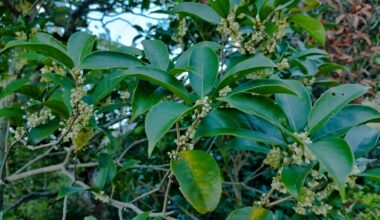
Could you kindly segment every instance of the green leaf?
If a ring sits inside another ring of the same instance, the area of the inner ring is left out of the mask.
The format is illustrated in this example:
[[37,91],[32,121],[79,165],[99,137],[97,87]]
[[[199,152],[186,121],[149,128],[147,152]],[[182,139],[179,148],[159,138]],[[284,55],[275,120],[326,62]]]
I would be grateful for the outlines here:
[[23,78],[21,79],[15,80],[7,84],[5,88],[1,90],[0,91],[0,100],[5,97],[15,92],[19,89],[21,88],[29,82],[29,79],[27,78]]
[[353,127],[364,123],[371,122],[380,122],[380,113],[376,110],[368,106],[360,105],[348,105],[332,117],[329,120],[324,126],[311,136],[312,139],[315,140],[324,138],[332,136],[339,136],[343,134]]
[[116,175],[116,166],[114,162],[112,157],[110,155],[103,153],[98,156],[98,161],[99,171],[96,180],[96,185],[97,187],[102,189],[106,184],[111,183],[113,179]]
[[190,58],[193,51],[195,49],[202,47],[206,47],[211,49],[214,51],[215,51],[222,48],[222,46],[217,43],[210,41],[203,41],[197,44],[196,44],[188,49],[180,55],[177,59],[175,63],[175,68],[179,69],[183,69],[185,68],[187,72],[187,68],[190,67]]
[[368,88],[360,85],[347,84],[336,87],[330,89],[324,93],[322,95],[316,102],[313,107],[310,113],[308,120],[308,130],[311,135],[313,133],[322,127],[331,117],[339,111],[347,104],[351,101],[359,97],[367,92]]
[[40,43],[52,46],[56,48],[65,53],[67,52],[67,50],[64,44],[63,44],[58,40],[51,35],[43,32],[37,32],[30,40],[30,42],[36,43]]
[[29,133],[29,137],[32,142],[32,143],[36,144],[47,138],[48,138],[60,127],[62,127],[59,125],[59,121],[55,120],[54,121],[50,121],[44,124],[38,126],[31,129]]
[[261,144],[261,143],[244,138],[237,137],[233,137],[226,145],[227,148],[237,151],[251,151],[259,153],[264,153],[264,154],[268,153],[269,149],[265,144]]
[[43,43],[37,43],[19,40],[15,40],[7,43],[4,48],[0,51],[0,53],[2,53],[6,50],[10,49],[11,48],[21,48],[35,51],[42,54],[52,58],[58,62],[63,64],[70,68],[74,67],[73,66],[73,62],[69,56],[68,57],[67,53],[58,48],[54,47],[54,46]]
[[303,50],[299,51],[298,51],[294,53],[288,58],[289,60],[290,61],[298,59],[303,59],[312,56],[321,56],[326,57],[328,56],[327,51],[316,48],[310,48],[306,49]]
[[156,68],[150,67],[136,67],[125,71],[124,72],[126,76],[133,76],[138,78],[141,79],[147,80],[153,83],[161,86],[172,92],[182,99],[184,99],[185,102],[190,104],[191,102],[190,96],[187,90],[182,84],[181,82],[177,80],[174,76],[170,75],[166,72]]
[[348,72],[349,70],[348,68],[342,65],[341,65],[334,63],[326,63],[319,65],[318,68],[317,76],[324,75],[332,72],[338,70],[343,70]]
[[305,87],[298,81],[293,80],[289,80],[288,83],[293,89],[297,91],[298,96],[293,95],[289,94],[276,94],[276,101],[278,105],[283,111],[286,115],[290,126],[293,131],[299,131],[303,129],[306,125],[311,108],[311,101],[309,93]]
[[48,100],[44,102],[44,105],[48,107],[54,111],[56,113],[65,118],[66,118],[71,115],[72,111],[72,107],[70,101],[71,94],[71,90],[66,88],[59,88],[50,96]]
[[203,20],[216,25],[220,23],[221,19],[221,18],[212,8],[205,4],[190,2],[185,2],[178,4],[173,7],[173,11],[176,13],[182,13],[197,17],[202,19]]
[[162,41],[158,40],[146,40],[142,41],[142,46],[143,44],[145,54],[148,58],[150,62],[153,66],[165,71],[168,69],[170,62],[169,57],[169,53],[167,47]]
[[150,214],[150,210],[149,212],[144,212],[134,217],[132,220],[147,220]]
[[170,93],[166,90],[164,88],[155,86],[150,83],[143,80],[140,80],[137,85],[134,92],[132,99],[132,120],[134,120],[139,116],[146,112],[147,111],[152,107],[159,102],[165,97],[169,95]]
[[304,186],[305,180],[307,176],[310,172],[312,168],[313,167],[311,167],[291,165],[290,166],[284,167],[282,172],[281,175],[281,180],[290,193],[292,195],[298,200],[302,199],[301,198],[302,187]]
[[240,93],[250,93],[267,94],[284,93],[296,95],[299,95],[297,90],[293,89],[289,84],[289,80],[273,79],[259,79],[255,80],[251,80],[241,84],[230,92],[229,95]]
[[217,206],[220,200],[222,191],[222,184],[221,173],[217,163],[208,153],[202,151],[195,150],[191,151],[180,151],[178,160],[171,161],[170,166],[171,170],[180,184],[180,190],[186,199],[199,213],[204,214],[214,210]]
[[331,138],[315,142],[307,146],[316,157],[316,158],[322,166],[322,167],[326,169],[329,174],[335,181],[339,188],[340,194],[343,200],[345,197],[345,183],[348,177],[352,171],[354,163],[354,156],[352,151],[348,144],[343,140],[339,138]]
[[96,37],[85,32],[77,32],[70,36],[70,37],[67,44],[67,51],[69,55],[73,60],[75,66],[79,66],[84,57],[85,57],[91,53],[94,44],[96,39]]
[[226,102],[232,106],[248,114],[252,114],[257,116],[269,122],[277,127],[281,128],[287,125],[287,118],[283,111],[270,99],[266,97],[262,96],[246,94],[238,94],[220,98],[219,100]]
[[154,148],[157,143],[174,124],[177,121],[184,115],[193,110],[193,108],[179,103],[168,101],[164,101],[154,106],[148,113],[145,120],[145,129],[148,140],[148,152],[149,156],[153,153]]
[[92,53],[85,57],[84,57],[79,66],[80,69],[111,69],[118,68],[125,69],[134,67],[139,65],[143,65],[143,62],[133,56],[124,53],[112,51],[99,51]]
[[253,119],[250,118],[250,116],[233,109],[223,109],[219,110],[215,110],[209,113],[201,122],[198,127],[194,136],[194,138],[205,137],[211,137],[223,135],[230,135],[247,139],[252,140],[263,143],[278,145],[284,143],[283,140],[279,139],[272,135],[269,135],[262,132],[252,130],[252,128],[250,124]]
[[78,193],[86,191],[86,189],[82,187],[66,186],[64,186],[59,190],[56,200],[58,200],[66,196],[68,196],[75,193]]
[[306,15],[300,14],[291,15],[288,19],[289,22],[293,22],[300,26],[303,29],[313,38],[318,42],[323,45],[325,45],[325,41],[326,33],[324,28],[320,21],[316,19]]
[[267,68],[273,68],[277,66],[268,58],[261,54],[259,54],[255,56],[247,59],[237,64],[227,71],[222,78],[217,88],[221,89],[225,86],[230,84],[240,78],[248,74],[255,72],[255,71]]
[[55,83],[56,84],[68,89],[71,89],[75,87],[75,81],[70,78],[53,73],[46,73],[42,75],[43,77],[48,79]]
[[345,139],[346,141],[349,145],[354,153],[356,158],[362,157],[364,156],[372,149],[376,146],[380,136],[380,131],[376,129],[371,128],[366,125],[362,125],[353,128],[346,134]]
[[306,11],[311,10],[317,7],[321,4],[320,1],[321,0],[305,0],[305,4],[304,6],[299,8],[294,8],[290,10],[293,12],[302,12]]
[[371,180],[380,181],[380,168],[375,168],[373,169],[367,170],[364,172],[358,175],[359,176],[367,178]]
[[123,46],[118,48],[113,49],[113,51],[115,51],[128,54],[130,55],[139,56],[144,56],[144,52],[141,50],[134,47],[127,46]]
[[0,118],[5,117],[3,118],[18,117],[23,116],[25,113],[26,112],[19,107],[5,107],[0,109]]
[[218,57],[212,49],[205,47],[198,47],[193,50],[191,54],[190,61],[190,65],[191,69],[189,72],[189,77],[190,83],[195,92],[201,97],[205,96],[211,92],[215,85],[217,77],[219,64]]
[[93,100],[97,103],[104,98],[109,94],[118,86],[120,82],[126,78],[126,76],[124,72],[120,71],[115,71],[113,72],[105,75],[103,79],[98,83],[95,85],[95,89],[92,95]]
[[230,9],[230,5],[229,0],[212,0],[214,1],[209,1],[210,6],[222,17],[227,17],[227,16],[229,13]]
[[273,213],[270,211],[266,209],[259,207],[246,207],[239,209],[235,210],[229,214],[226,220],[273,220],[274,218]]

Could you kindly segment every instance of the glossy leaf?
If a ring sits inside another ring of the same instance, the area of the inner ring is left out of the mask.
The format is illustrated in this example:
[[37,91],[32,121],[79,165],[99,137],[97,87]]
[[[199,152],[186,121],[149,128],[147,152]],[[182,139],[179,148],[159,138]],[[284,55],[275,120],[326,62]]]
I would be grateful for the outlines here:
[[71,89],[75,87],[75,81],[65,76],[57,75],[59,74],[49,73],[45,73],[41,76],[50,80],[56,84],[68,89]]
[[126,78],[126,76],[124,72],[120,71],[116,71],[111,73],[104,76],[103,80],[102,80],[98,83],[95,85],[95,89],[92,95],[92,97],[95,102],[96,103],[103,99],[115,89],[116,89],[119,84],[122,80]]
[[358,175],[359,176],[367,178],[371,180],[380,181],[380,168],[375,168],[373,169],[367,170],[364,172]]
[[169,53],[167,47],[162,41],[158,40],[146,40],[142,41],[142,46],[143,44],[145,54],[153,66],[165,71],[168,69],[170,61],[169,58]]
[[140,80],[137,85],[134,92],[132,99],[132,120],[135,120],[137,117],[146,112],[152,107],[159,102],[165,97],[169,95],[170,93],[166,90],[164,88],[155,86],[150,83],[143,80]]
[[324,75],[330,73],[334,71],[339,70],[349,71],[347,67],[334,63],[325,63],[318,66],[318,70],[317,75]]
[[329,174],[335,181],[339,188],[340,194],[343,199],[345,198],[345,183],[348,177],[352,171],[354,163],[354,158],[353,153],[351,149],[347,143],[343,140],[338,138],[332,138],[330,139],[322,140],[308,145],[308,147],[322,166],[322,167],[326,169]]
[[290,80],[286,82],[293,88],[292,89],[297,91],[298,96],[290,94],[276,94],[276,101],[278,105],[283,111],[286,115],[289,123],[290,128],[294,131],[299,131],[303,129],[306,125],[311,108],[311,102],[310,95],[306,88],[299,82],[294,80]]
[[63,64],[70,68],[72,68],[74,64],[73,63],[72,59],[69,57],[67,53],[51,45],[35,42],[37,43],[19,40],[15,40],[7,43],[4,48],[0,51],[0,53],[2,53],[6,50],[7,50],[11,48],[21,48],[35,51],[42,54],[54,59],[58,62]]
[[251,93],[266,94],[285,93],[289,94],[298,95],[298,91],[294,89],[289,85],[288,80],[274,79],[259,79],[255,80],[251,80],[241,84],[230,92],[229,95],[240,93]]
[[368,106],[358,105],[347,105],[347,106],[330,118],[328,122],[324,126],[311,136],[313,140],[321,139],[332,136],[339,136],[343,134],[353,127],[364,123],[371,122],[380,122],[380,113],[376,110]]
[[221,110],[215,110],[211,112],[202,120],[197,129],[194,138],[205,137],[211,137],[225,135],[230,135],[269,144],[284,144],[283,140],[279,139],[274,136],[270,134],[269,135],[262,132],[253,130],[250,124],[250,116],[232,109],[225,109]]
[[68,186],[63,186],[59,191],[56,199],[58,200],[63,198],[64,197],[77,193],[83,192],[87,190],[86,189],[82,187]]
[[29,135],[30,140],[35,144],[36,144],[47,138],[49,138],[57,129],[62,126],[60,126],[58,121],[51,121],[33,128],[30,130]]
[[323,45],[325,45],[326,32],[322,24],[316,19],[306,15],[300,14],[291,15],[288,19],[289,22],[293,22],[300,26],[303,30],[304,30],[313,38],[318,42]]
[[0,118],[4,118],[17,117],[22,117],[25,113],[25,111],[18,107],[19,108],[15,107],[4,107],[0,109]]
[[175,63],[175,68],[180,69],[186,69],[187,72],[187,68],[190,67],[190,58],[192,53],[194,49],[202,47],[206,47],[211,49],[214,51],[215,51],[222,48],[220,44],[210,41],[204,41],[197,44],[196,44],[192,47],[191,47],[181,54],[177,59]]
[[80,69],[114,69],[116,68],[125,69],[133,67],[140,65],[143,65],[142,61],[141,61],[133,56],[124,53],[113,51],[97,51],[93,53],[92,53],[85,57],[84,57],[79,66]]
[[212,24],[219,24],[221,20],[221,18],[212,8],[205,4],[190,2],[185,2],[177,4],[173,7],[173,11],[176,13],[184,13],[193,16],[198,17]]
[[148,67],[135,67],[124,72],[126,76],[133,76],[138,78],[141,79],[147,80],[153,83],[161,86],[172,92],[183,99],[186,103],[191,103],[190,96],[188,92],[181,82],[177,80],[174,76],[170,75],[166,72],[156,68]]
[[237,151],[251,151],[261,153],[268,153],[269,149],[266,145],[249,139],[237,137],[233,137],[226,145],[227,148]]
[[255,95],[253,96],[249,94],[238,94],[225,97],[219,99],[226,102],[232,106],[246,113],[255,115],[267,121],[280,128],[287,125],[287,118],[283,111],[270,99],[263,96],[259,96]]
[[103,153],[98,156],[98,161],[99,171],[96,180],[96,185],[97,187],[102,189],[107,183],[111,183],[113,179],[116,175],[116,166],[114,162],[112,157],[110,155]]
[[0,91],[0,99],[1,99],[15,92],[19,89],[25,85],[29,82],[29,79],[27,78],[23,78],[21,79],[15,80],[7,84],[5,88],[1,90]]
[[377,146],[377,143],[379,139],[380,135],[380,131],[376,129],[371,128],[366,125],[362,125],[353,128],[346,134],[345,139],[346,141],[349,145],[354,153],[356,158],[362,157],[366,155],[370,150]]
[[180,151],[178,160],[172,160],[170,166],[171,170],[180,184],[180,190],[186,199],[199,213],[203,214],[214,210],[217,206],[220,200],[222,191],[222,184],[221,173],[217,163],[207,152],[194,150],[190,151]]
[[144,51],[141,50],[134,47],[127,46],[123,46],[118,48],[113,49],[113,51],[115,51],[128,54],[130,55],[139,56],[144,56]]
[[228,85],[239,78],[243,76],[254,72],[255,71],[262,69],[269,68],[273,68],[277,66],[269,59],[261,54],[259,54],[255,56],[247,59],[237,64],[230,69],[225,73],[218,86],[217,85],[218,89],[222,89],[224,86]]
[[289,165],[291,166],[284,167],[282,172],[281,175],[281,180],[285,187],[287,188],[291,195],[292,195],[298,200],[302,199],[301,198],[302,187],[304,186],[305,180],[307,176],[310,172],[312,167]]
[[227,17],[228,13],[229,15],[230,5],[229,0],[212,0],[214,1],[209,1],[210,6],[222,17]]
[[308,130],[311,135],[313,133],[322,127],[332,116],[338,112],[347,104],[351,101],[359,97],[367,92],[368,88],[360,85],[347,84],[336,87],[330,89],[321,95],[321,97],[317,100],[312,109],[309,116],[308,121]]
[[217,77],[219,65],[218,57],[212,49],[205,47],[198,47],[193,50],[191,54],[190,61],[190,65],[191,69],[189,72],[189,79],[192,87],[197,94],[201,97],[203,97],[210,93],[215,85]]
[[194,108],[179,103],[168,101],[164,101],[154,106],[148,113],[145,120],[145,129],[148,140],[148,152],[149,156],[151,155],[157,142],[161,139],[174,124],[177,121],[184,115],[191,111]]
[[266,209],[259,207],[244,207],[246,208],[237,209],[230,213],[226,219],[227,220],[273,220],[274,218],[273,213],[270,211]]
[[77,32],[70,36],[70,37],[67,44],[67,51],[69,55],[74,62],[74,66],[79,66],[84,57],[85,57],[91,53],[94,44],[96,39],[96,37],[85,32]]

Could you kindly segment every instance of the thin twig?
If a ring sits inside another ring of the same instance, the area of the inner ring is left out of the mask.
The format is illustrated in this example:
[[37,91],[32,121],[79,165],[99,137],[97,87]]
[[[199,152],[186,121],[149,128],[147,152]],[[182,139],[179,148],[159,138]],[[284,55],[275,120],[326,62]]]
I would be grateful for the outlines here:
[[67,210],[67,204],[68,196],[65,196],[63,202],[63,209],[62,216],[62,220],[66,220]]

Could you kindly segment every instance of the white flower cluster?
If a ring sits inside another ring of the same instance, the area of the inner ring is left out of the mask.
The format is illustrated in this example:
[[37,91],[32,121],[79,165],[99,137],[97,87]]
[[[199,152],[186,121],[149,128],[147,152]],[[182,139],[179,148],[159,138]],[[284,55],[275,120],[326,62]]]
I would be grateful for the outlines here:
[[282,71],[288,69],[290,66],[288,61],[289,60],[285,58],[283,59],[282,59],[280,63],[278,65],[278,69]]
[[21,40],[27,40],[27,38],[28,38],[26,33],[23,31],[19,31],[21,32],[15,32],[16,38],[16,39]]
[[43,107],[40,112],[36,112],[27,116],[27,125],[32,128],[37,126],[46,122],[50,119],[50,120],[55,118],[55,116],[54,116],[49,108]]
[[167,153],[170,159],[173,160],[178,160],[179,159],[179,155],[177,151],[175,150],[171,150],[173,151],[167,152]]
[[218,92],[218,93],[220,97],[225,97],[229,94],[228,93],[232,91],[232,89],[228,86],[225,87]]
[[265,79],[270,78],[274,75],[273,74],[272,72],[268,72],[263,70],[262,71],[258,71],[253,73],[247,74],[245,78],[248,79]]
[[[321,215],[326,216],[331,209],[332,211],[332,206],[331,206],[322,201],[327,198],[329,194],[325,193],[326,197],[320,198],[317,197],[318,193],[316,193],[310,189],[308,188],[303,188],[302,191],[302,195],[301,200],[297,202],[297,205],[293,208],[295,212],[301,215],[306,215],[307,213],[307,209],[309,209],[316,215]],[[329,189],[328,186],[327,189]]]
[[266,157],[263,162],[268,165],[275,169],[279,169],[282,165],[283,153],[279,147],[274,147],[268,152]]
[[[218,25],[217,30],[224,38],[230,37],[233,43],[238,46],[239,46],[240,48],[243,43],[244,39],[241,32],[240,31],[240,26],[239,22],[236,21],[236,12],[237,8],[235,7],[234,9],[230,10],[230,11],[226,19],[221,19],[221,23]],[[245,17],[243,13],[239,18],[241,19]]]
[[315,156],[311,153],[309,149],[303,145],[300,145],[296,143],[292,143],[294,144],[288,145],[288,148],[292,151],[291,160],[292,158],[291,163],[293,163],[299,165],[306,164],[310,164],[311,162],[311,161],[315,160]]
[[53,72],[59,75],[64,76],[66,75],[66,71],[60,66],[55,62],[53,62],[52,66],[46,66],[46,65],[40,69],[41,73],[46,73]]
[[14,134],[14,139],[17,140],[21,140],[25,134],[26,132],[25,128],[23,127],[17,127]]
[[187,31],[186,18],[183,18],[179,20],[179,22],[176,33],[172,37],[173,40],[178,43],[181,47],[182,48],[184,48],[184,41],[183,39],[186,34]]
[[279,176],[276,176],[272,178],[272,180],[271,187],[276,190],[284,194],[288,192],[288,191],[284,185],[281,181]]
[[105,195],[104,191],[99,192],[101,193],[96,193],[94,194],[95,198],[95,200],[97,200],[104,203],[109,203],[110,199],[111,198],[107,195]]
[[130,98],[130,93],[127,91],[119,91],[120,98],[123,100],[126,100]]
[[205,97],[201,99],[196,101],[195,105],[203,105],[201,110],[199,113],[199,110],[195,110],[195,113],[199,116],[197,117],[204,118],[211,110],[212,109],[210,105],[208,96],[205,96]]

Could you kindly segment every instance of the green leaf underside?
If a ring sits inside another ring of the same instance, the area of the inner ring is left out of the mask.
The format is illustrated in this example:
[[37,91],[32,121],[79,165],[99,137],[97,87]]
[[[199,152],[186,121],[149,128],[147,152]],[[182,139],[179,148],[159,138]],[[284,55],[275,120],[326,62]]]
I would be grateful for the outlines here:
[[347,143],[343,140],[338,138],[333,138],[329,139],[323,140],[308,145],[308,147],[322,166],[326,169],[329,174],[335,181],[339,188],[340,194],[343,199],[345,198],[345,183],[348,177],[352,171],[354,163],[354,158],[353,153],[351,149]]
[[140,80],[137,85],[134,92],[132,99],[132,120],[134,120],[139,116],[148,111],[152,107],[159,102],[165,97],[169,95],[170,93],[165,89],[164,88],[155,86],[148,82],[143,80]]
[[151,155],[157,142],[163,137],[174,124],[177,121],[184,115],[193,110],[193,108],[182,104],[170,101],[164,101],[154,106],[148,113],[145,120],[145,130],[148,140],[148,152],[149,156]]
[[356,158],[362,157],[364,156],[371,150],[376,146],[380,136],[380,131],[376,129],[371,128],[366,125],[362,125],[353,128],[349,131],[348,131],[345,137],[346,142],[348,143],[354,153]]
[[53,46],[42,43],[36,43],[19,40],[15,40],[7,43],[6,45],[0,52],[1,53],[11,48],[21,48],[35,51],[42,54],[54,59],[58,62],[63,64],[70,68],[72,68],[74,64],[70,57],[66,53],[59,49]]
[[310,134],[314,133],[316,131],[321,128],[325,124],[326,124],[329,119],[343,108],[347,104],[351,101],[359,97],[367,92],[368,88],[360,85],[347,84],[336,87],[330,89],[324,93],[322,95],[316,102],[313,107],[310,113],[308,120],[308,130]]
[[237,64],[227,71],[216,88],[221,89],[225,86],[230,84],[240,78],[255,71],[262,69],[269,68],[273,68],[277,66],[268,58],[261,54],[259,54],[255,56],[247,59]]
[[98,161],[99,171],[96,180],[96,186],[101,189],[107,184],[112,182],[113,179],[116,175],[116,166],[113,159],[110,155],[103,153],[98,156]]
[[124,74],[127,76],[133,76],[138,78],[141,79],[147,80],[153,83],[161,86],[172,92],[183,99],[186,103],[190,104],[191,102],[190,96],[187,90],[182,84],[182,83],[175,78],[175,77],[170,75],[166,72],[156,68],[150,67],[136,67],[125,71]]
[[284,167],[284,168],[281,174],[281,179],[285,187],[287,188],[291,195],[292,195],[298,200],[302,199],[301,198],[302,187],[303,187],[305,180],[307,176],[310,172],[312,167],[311,167],[291,165],[290,166]]
[[179,4],[178,4],[173,7],[173,11],[176,13],[184,13],[189,15],[198,17],[212,24],[219,24],[221,20],[221,18],[212,8],[205,4],[189,2],[184,2]]
[[116,71],[109,74],[106,74],[103,79],[98,83],[95,85],[95,89],[92,95],[93,98],[95,102],[96,103],[103,99],[115,89],[116,89],[122,80],[126,78],[126,76],[124,72],[120,71]]
[[206,152],[195,150],[191,151],[181,151],[179,154],[180,160],[171,161],[170,167],[173,173],[178,181],[180,186],[180,190],[186,199],[199,213],[204,214],[207,212],[213,211],[217,206],[220,200],[222,191],[222,182],[220,170],[215,160]]
[[288,80],[272,79],[259,79],[257,80],[251,80],[247,82],[241,84],[230,92],[229,95],[240,93],[249,93],[268,94],[283,93],[295,95],[299,95],[297,90],[293,89],[288,83]]
[[320,129],[311,136],[312,139],[315,140],[324,138],[332,136],[340,136],[351,128],[358,125],[369,122],[380,122],[380,113],[376,110],[368,106],[358,105],[347,105],[347,106],[330,118],[328,122]]
[[276,94],[276,101],[278,105],[283,111],[286,115],[289,123],[290,128],[294,131],[298,131],[302,130],[305,126],[311,109],[311,101],[309,93],[305,87],[299,82],[294,80],[287,81],[293,88],[293,90],[296,90],[299,95],[297,96],[289,94]]

